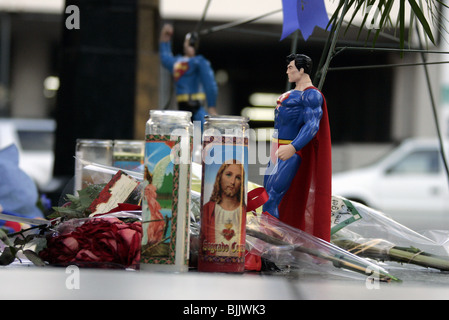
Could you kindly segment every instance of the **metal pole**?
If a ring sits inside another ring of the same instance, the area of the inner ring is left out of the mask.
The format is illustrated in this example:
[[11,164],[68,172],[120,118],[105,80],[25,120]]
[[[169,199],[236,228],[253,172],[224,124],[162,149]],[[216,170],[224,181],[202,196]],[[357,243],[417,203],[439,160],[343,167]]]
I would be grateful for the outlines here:
[[220,31],[234,27],[241,25],[247,24],[258,20],[268,16],[279,12],[283,9],[279,9],[253,18],[251,18],[237,21],[209,28],[209,29],[202,30],[198,33],[201,35],[206,35],[215,32]]
[[[440,146],[440,150],[443,162],[445,168],[446,176],[449,183],[449,169],[447,161],[446,156],[443,139],[441,133],[436,107],[429,75],[428,69],[426,64],[423,65],[428,89],[431,101],[432,109],[435,121],[436,129]],[[420,36],[418,28],[416,28],[420,47],[421,48],[423,47],[422,42],[421,36]],[[421,51],[421,57],[424,63],[428,62],[427,61],[425,54]]]
[[356,66],[342,67],[338,67],[328,68],[328,71],[349,71],[353,70],[372,69],[387,68],[402,67],[406,67],[424,65],[432,65],[445,64],[449,64],[449,61],[441,61],[437,62],[431,62],[415,63],[393,64],[382,64],[374,65]]
[[435,50],[413,49],[404,49],[388,48],[358,47],[349,47],[345,46],[347,47],[337,47],[336,50],[339,53],[345,50],[367,51],[369,51],[376,52],[374,51],[383,52],[395,52],[408,53],[412,53],[443,54],[449,54],[449,52],[447,51]]

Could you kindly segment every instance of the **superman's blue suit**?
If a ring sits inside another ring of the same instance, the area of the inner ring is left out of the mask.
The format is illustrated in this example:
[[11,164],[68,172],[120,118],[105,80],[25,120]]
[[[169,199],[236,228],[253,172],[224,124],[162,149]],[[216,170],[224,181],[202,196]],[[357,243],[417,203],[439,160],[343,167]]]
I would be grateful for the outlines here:
[[197,55],[193,57],[187,57],[179,55],[175,56],[172,54],[171,42],[161,42],[159,52],[162,65],[173,74],[175,82],[176,96],[179,109],[182,110],[191,111],[193,115],[191,120],[204,122],[204,117],[207,113],[204,107],[204,102],[207,101],[208,107],[216,107],[216,103],[218,90],[213,71],[209,62],[203,55]]
[[[275,132],[272,145],[271,158],[264,180],[264,185],[269,197],[268,201],[264,204],[263,210],[278,218],[285,223],[328,241],[330,240],[331,185],[331,154],[330,133],[326,102],[321,92],[312,86],[303,91],[293,90],[287,92],[279,97],[275,111]],[[279,145],[292,144],[297,151],[291,158],[284,161],[276,158],[275,153]]]

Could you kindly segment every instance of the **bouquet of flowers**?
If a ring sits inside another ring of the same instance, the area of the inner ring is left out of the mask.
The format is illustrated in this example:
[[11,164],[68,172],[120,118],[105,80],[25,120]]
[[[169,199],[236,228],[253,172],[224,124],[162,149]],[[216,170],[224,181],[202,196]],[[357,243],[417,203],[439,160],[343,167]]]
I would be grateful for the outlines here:
[[0,265],[7,265],[11,263],[17,258],[25,257],[37,265],[73,265],[108,268],[131,268],[135,269],[139,267],[142,230],[140,212],[135,210],[141,208],[134,203],[139,192],[139,182],[118,170],[109,183],[93,185],[79,191],[77,195],[66,195],[66,203],[60,207],[55,207],[53,214],[48,218],[52,220],[34,219],[5,215],[4,219],[30,224],[32,227],[24,229],[18,232],[7,234],[0,229],[0,239],[3,244],[3,248],[0,258]]
[[115,217],[106,215],[106,216],[95,218],[75,219],[59,224],[54,233],[50,234],[47,238],[47,243],[46,248],[39,252],[39,257],[49,264],[56,265],[65,265],[74,264],[84,266],[96,266],[118,268],[137,268],[140,260],[140,246],[142,229],[140,219]]

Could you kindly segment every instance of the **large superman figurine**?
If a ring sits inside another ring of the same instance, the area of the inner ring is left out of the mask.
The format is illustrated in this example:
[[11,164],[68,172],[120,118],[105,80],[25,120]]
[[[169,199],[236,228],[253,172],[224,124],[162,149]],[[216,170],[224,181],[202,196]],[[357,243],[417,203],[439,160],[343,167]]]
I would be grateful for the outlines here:
[[264,185],[269,198],[262,209],[284,222],[324,240],[330,241],[331,205],[331,144],[329,123],[325,98],[319,90],[314,87],[309,75],[312,68],[312,62],[309,57],[301,54],[292,54],[287,57],[288,66],[286,71],[290,82],[295,84],[295,88],[285,93],[279,97],[275,111],[275,130],[272,146],[272,156],[264,180]]
[[[204,122],[204,116],[208,114],[216,115],[216,102],[218,90],[213,71],[209,62],[204,56],[196,54],[198,49],[198,36],[194,33],[187,34],[184,41],[184,55],[173,55],[170,41],[173,34],[173,27],[169,24],[165,24],[161,31],[159,52],[162,65],[171,72],[175,81],[176,97],[179,109],[192,112],[192,120]],[[204,108],[204,104],[207,100],[208,111]]]

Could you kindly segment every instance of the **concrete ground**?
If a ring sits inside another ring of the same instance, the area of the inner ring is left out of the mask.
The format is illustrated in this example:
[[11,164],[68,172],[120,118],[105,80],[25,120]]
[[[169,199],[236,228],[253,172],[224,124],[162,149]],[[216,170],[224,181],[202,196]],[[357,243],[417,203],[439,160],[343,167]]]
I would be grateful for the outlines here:
[[1,267],[0,274],[1,291],[0,299],[104,299],[108,300],[123,299],[180,300],[227,300],[231,301],[244,300],[361,300],[426,300],[449,299],[449,273],[421,268],[407,269],[399,265],[389,271],[403,281],[398,283],[394,282],[388,283],[373,281],[367,277],[350,277],[304,271],[297,271],[270,273],[248,272],[241,274],[220,274],[191,271],[184,273],[163,273],[159,272],[89,269],[68,269],[60,267],[48,267],[42,268],[20,265]]

